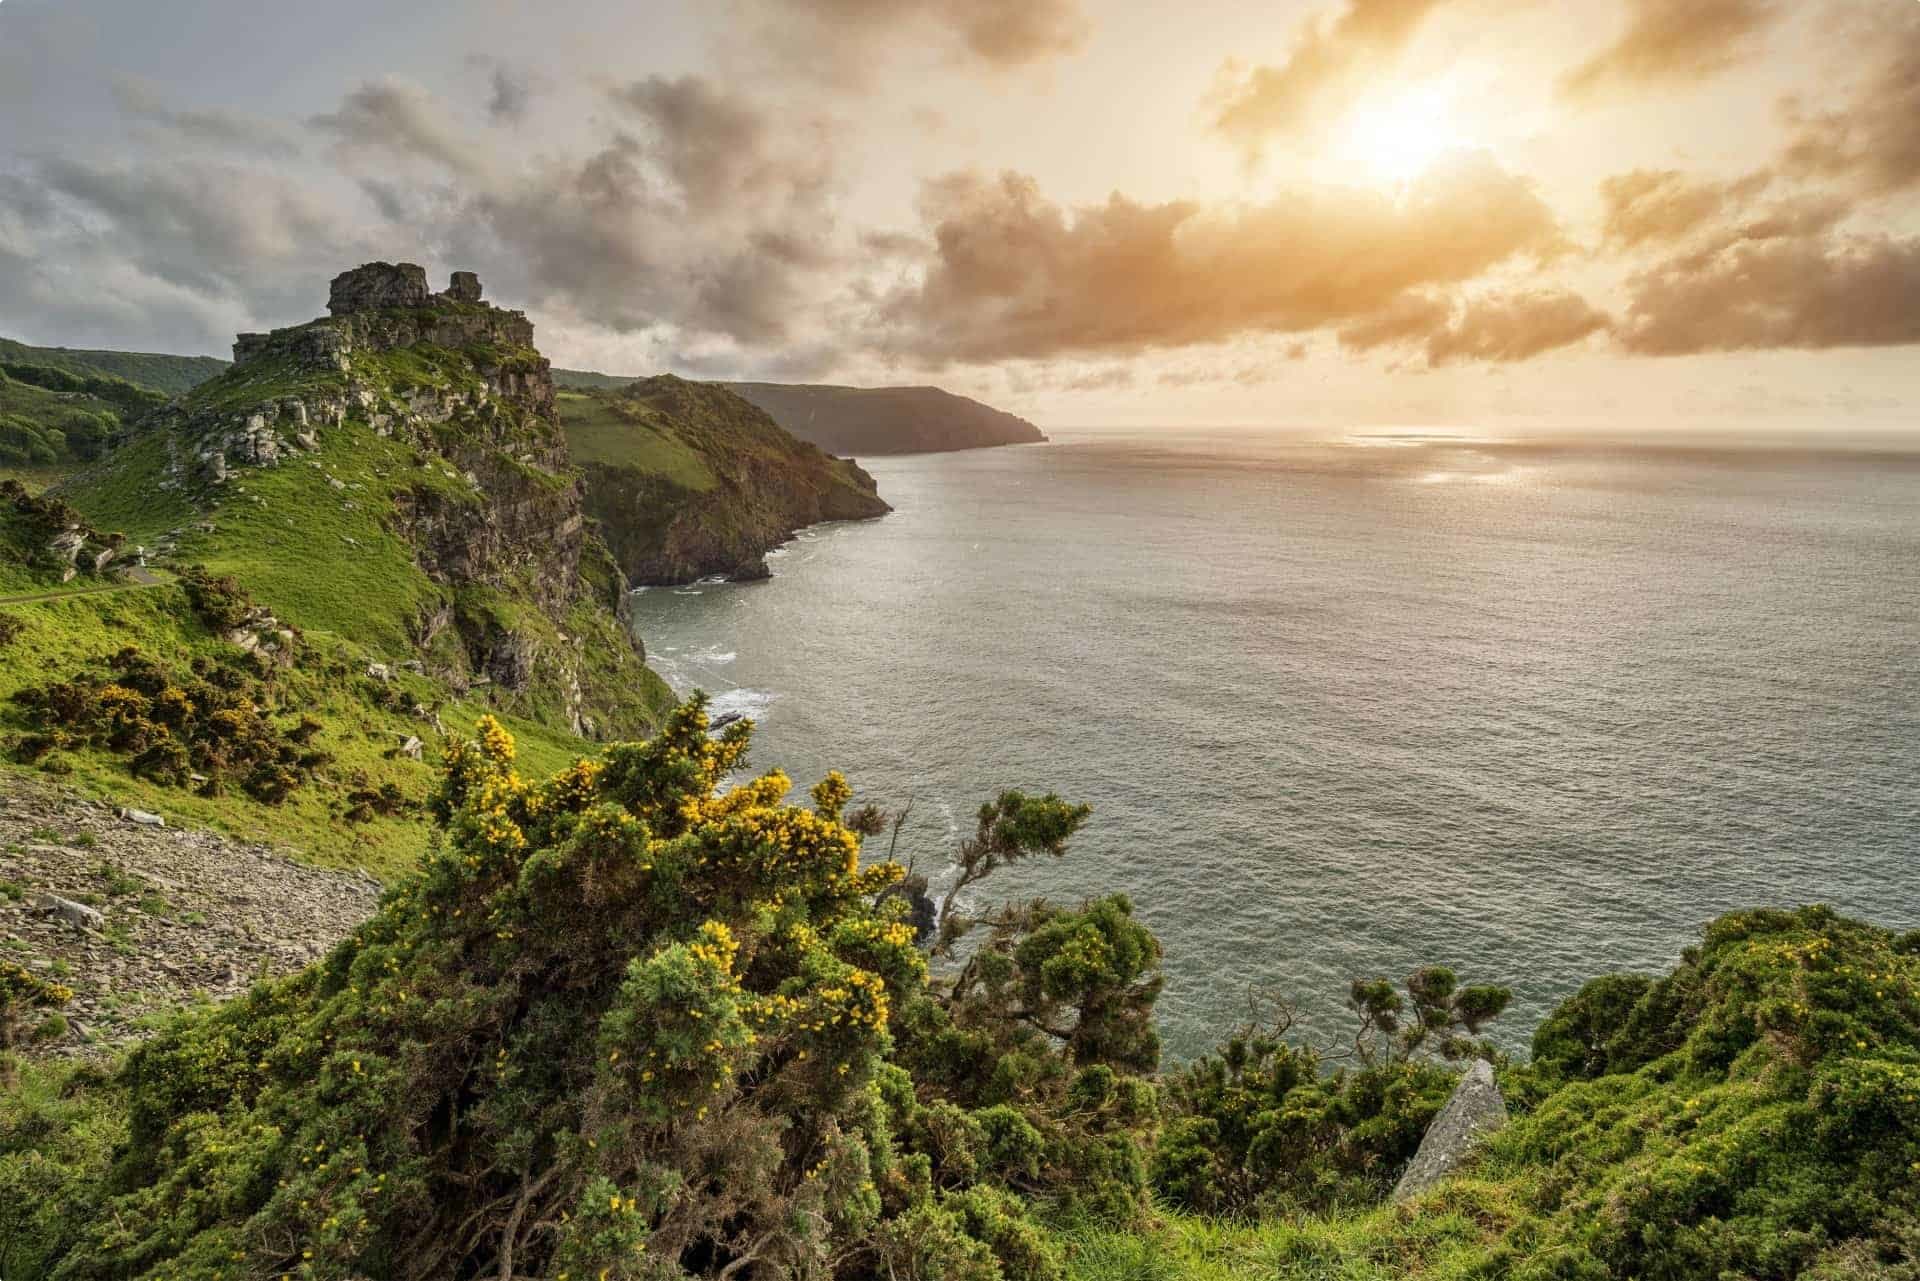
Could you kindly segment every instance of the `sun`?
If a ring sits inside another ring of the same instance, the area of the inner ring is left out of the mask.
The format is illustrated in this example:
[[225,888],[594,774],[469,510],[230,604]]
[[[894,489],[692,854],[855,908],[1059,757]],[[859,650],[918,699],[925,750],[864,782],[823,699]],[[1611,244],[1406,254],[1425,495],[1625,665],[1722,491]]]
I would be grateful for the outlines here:
[[1474,145],[1462,129],[1455,110],[1453,88],[1443,83],[1432,83],[1403,89],[1359,103],[1336,129],[1335,144],[1343,159],[1376,184],[1401,185],[1417,178],[1448,152]]

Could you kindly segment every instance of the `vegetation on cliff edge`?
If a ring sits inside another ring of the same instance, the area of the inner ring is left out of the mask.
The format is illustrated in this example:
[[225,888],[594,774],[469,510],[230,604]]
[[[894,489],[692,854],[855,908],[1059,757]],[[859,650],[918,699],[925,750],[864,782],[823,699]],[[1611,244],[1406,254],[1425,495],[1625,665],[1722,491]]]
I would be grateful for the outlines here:
[[[1161,1078],[1152,1020],[1161,951],[1121,896],[1073,908],[1029,902],[973,916],[949,899],[928,956],[898,864],[861,861],[861,838],[885,826],[831,775],[795,807],[778,771],[723,788],[749,747],[744,721],[712,737],[697,699],[651,740],[612,747],[537,781],[523,774],[513,738],[489,719],[452,752],[432,805],[441,832],[422,866],[360,931],[310,971],[170,1025],[110,1075],[32,1067],[0,1106],[0,1268],[17,1277],[840,1277],[968,1281],[1206,1277],[1912,1278],[1920,1263],[1920,942],[1814,910],[1744,912],[1718,920],[1670,976],[1598,978],[1540,1027],[1531,1063],[1500,1073],[1518,1116],[1459,1177],[1403,1207],[1377,1201],[1444,1094],[1447,1058],[1471,1053],[1505,994],[1424,969],[1400,987],[1363,980],[1350,995],[1361,1025],[1350,1058],[1296,1044],[1286,1028],[1247,1029],[1213,1057]],[[1059,799],[1008,792],[984,807],[959,862],[976,870],[1062,854],[1088,813]]]

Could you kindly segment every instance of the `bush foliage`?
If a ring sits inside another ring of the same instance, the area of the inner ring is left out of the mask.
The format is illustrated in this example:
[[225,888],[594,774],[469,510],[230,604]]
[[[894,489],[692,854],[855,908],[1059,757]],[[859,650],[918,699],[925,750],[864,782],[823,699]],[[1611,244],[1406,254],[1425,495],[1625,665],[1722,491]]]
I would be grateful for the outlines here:
[[[1170,1211],[1282,1215],[1253,1275],[1622,1278],[1911,1277],[1920,1245],[1920,944],[1813,909],[1726,917],[1670,977],[1597,979],[1541,1026],[1532,1065],[1502,1069],[1519,1116],[1468,1171],[1410,1208],[1372,1210],[1454,1084],[1449,1061],[1486,1050],[1477,1036],[1508,998],[1430,966],[1402,984],[1356,983],[1357,1040],[1336,1049],[1299,1044],[1283,1019],[1236,1034],[1217,1054],[1162,1077],[1151,1012],[1161,985],[1159,946],[1122,895],[1071,908],[1034,901],[971,916],[949,895],[936,911],[900,892],[904,868],[861,858],[861,838],[887,828],[832,774],[797,806],[778,771],[724,787],[746,756],[748,722],[712,735],[698,698],[649,741],[619,745],[537,782],[518,773],[514,741],[492,720],[452,748],[431,810],[439,833],[423,865],[358,933],[312,969],[169,1024],[105,1080],[40,1079],[0,1109],[0,1207],[0,1265],[25,1278],[183,1277],[838,1278],[850,1281],[1060,1281],[1068,1275],[1183,1276],[1147,1241],[1196,1239]],[[1064,850],[1088,813],[1057,798],[1008,791],[982,809],[956,879]]]

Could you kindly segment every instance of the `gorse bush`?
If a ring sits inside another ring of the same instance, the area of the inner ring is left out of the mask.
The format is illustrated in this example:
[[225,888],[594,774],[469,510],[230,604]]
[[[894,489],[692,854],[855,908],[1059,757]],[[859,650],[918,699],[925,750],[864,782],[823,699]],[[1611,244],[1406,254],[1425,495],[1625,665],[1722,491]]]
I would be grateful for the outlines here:
[[30,729],[11,740],[11,755],[21,763],[36,763],[59,749],[86,746],[124,757],[132,774],[164,786],[192,788],[208,796],[234,785],[256,800],[275,805],[312,779],[332,758],[311,745],[310,720],[290,729],[278,728],[261,706],[267,692],[250,657],[222,663],[196,658],[188,675],[178,673],[128,647],[107,660],[102,671],[83,671],[69,680],[21,689],[13,696]]
[[[1466,1171],[1410,1208],[1372,1210],[1454,1084],[1447,1060],[1470,1054],[1507,995],[1429,966],[1399,986],[1355,985],[1356,1040],[1321,1050],[1295,1042],[1284,1020],[1242,1031],[1216,1054],[1161,1078],[1152,1014],[1161,986],[1161,948],[1121,895],[1070,908],[1036,901],[980,913],[910,901],[898,863],[862,861],[861,838],[888,827],[831,774],[797,806],[778,771],[723,788],[746,757],[749,723],[713,735],[698,697],[650,741],[618,745],[537,782],[518,773],[514,740],[491,719],[451,749],[430,810],[437,833],[421,869],[322,963],[225,1006],[182,1016],[129,1055],[110,1080],[33,1076],[0,1107],[0,1263],[9,1278],[438,1278],[1063,1281],[1070,1275],[1182,1276],[1179,1258],[1112,1242],[1204,1238],[1162,1228],[1168,1211],[1286,1215],[1247,1276],[1554,1278],[1909,1278],[1920,1265],[1920,943],[1813,910],[1725,917],[1669,978],[1597,980],[1542,1025],[1532,1065],[1503,1072],[1520,1115]],[[1064,850],[1088,812],[1056,797],[1007,792],[982,809],[955,881]]]
[[[790,783],[776,772],[718,792],[748,748],[744,722],[713,738],[696,699],[653,741],[616,747],[537,784],[516,773],[512,739],[491,720],[451,753],[433,808],[443,834],[418,877],[391,895],[377,916],[317,968],[170,1028],[133,1053],[121,1077],[130,1137],[91,1207],[72,1207],[56,1276],[536,1276],[807,1275],[1052,1279],[1060,1263],[1011,1185],[1062,1179],[1057,1162],[1118,1166],[1128,1187],[1143,1185],[1135,1127],[1152,1091],[1042,1046],[998,1043],[1008,1011],[942,1001],[897,897],[898,864],[860,865],[858,837],[839,820],[850,789],[835,775],[814,788],[807,808],[783,804]],[[921,1086],[894,1057],[910,1024],[961,1038],[975,1055],[952,1084],[981,1105]],[[1107,1017],[1099,975],[1057,978],[1044,1008],[1072,1025]],[[1076,945],[1071,927],[1015,965],[1041,972]]]

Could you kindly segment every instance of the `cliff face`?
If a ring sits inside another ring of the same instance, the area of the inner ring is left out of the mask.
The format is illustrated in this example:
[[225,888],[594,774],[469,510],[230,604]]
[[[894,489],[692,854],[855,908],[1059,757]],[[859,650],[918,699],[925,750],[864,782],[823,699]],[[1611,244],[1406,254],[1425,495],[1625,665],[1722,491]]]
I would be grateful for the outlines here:
[[[431,293],[420,267],[371,263],[334,280],[328,316],[301,326],[238,337],[233,367],[143,423],[134,441],[68,484],[75,506],[151,537],[162,556],[221,568],[298,626],[332,631],[390,654],[402,649],[458,692],[491,682],[522,713],[586,734],[641,731],[667,699],[620,624],[626,585],[585,523],[582,488],[557,419],[550,365],[533,347],[533,326],[524,314],[484,304],[477,278],[458,272],[449,291]],[[143,485],[146,502],[128,500]]]
[[637,382],[616,393],[563,392],[560,405],[571,448],[586,478],[586,507],[623,571],[638,584],[673,584],[718,574],[739,580],[767,577],[765,553],[804,526],[824,521],[874,518],[892,510],[879,498],[872,478],[860,468],[793,437],[758,408],[718,386],[663,376]]
[[859,456],[948,451],[1046,441],[1045,435],[1032,423],[979,402],[932,387],[857,388],[836,386],[729,383],[724,386],[764,410],[789,432],[834,454]]

